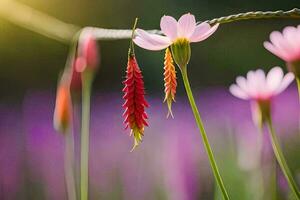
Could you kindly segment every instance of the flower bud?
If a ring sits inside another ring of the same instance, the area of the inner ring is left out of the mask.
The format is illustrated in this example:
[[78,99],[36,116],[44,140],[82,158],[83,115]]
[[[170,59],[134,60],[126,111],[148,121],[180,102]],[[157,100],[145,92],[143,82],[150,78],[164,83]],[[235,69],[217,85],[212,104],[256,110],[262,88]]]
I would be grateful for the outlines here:
[[164,62],[164,77],[165,95],[164,102],[166,102],[168,107],[168,110],[167,119],[170,115],[173,119],[174,117],[172,111],[172,103],[175,102],[175,98],[177,85],[177,80],[175,67],[173,63],[173,60],[172,55],[169,49],[170,48],[167,48],[165,53]]
[[81,65],[80,68],[75,67],[77,68],[75,69],[79,71],[77,72],[82,72],[86,69],[92,70],[96,70],[98,66],[100,61],[99,56],[99,49],[96,41],[91,32],[84,32],[80,38],[80,40],[78,46],[78,53],[77,58],[84,59],[80,61],[82,63],[80,64],[84,63],[84,65]]
[[68,85],[63,82],[59,84],[57,91],[56,102],[55,106],[53,122],[54,122],[54,128],[58,131],[63,132],[61,133],[66,133],[69,128],[70,128],[72,111],[71,99],[70,90],[68,86]]
[[175,62],[179,67],[182,70],[189,62],[191,55],[191,51],[190,44],[188,40],[184,38],[179,38],[181,39],[177,39],[171,46],[171,47],[173,58]]

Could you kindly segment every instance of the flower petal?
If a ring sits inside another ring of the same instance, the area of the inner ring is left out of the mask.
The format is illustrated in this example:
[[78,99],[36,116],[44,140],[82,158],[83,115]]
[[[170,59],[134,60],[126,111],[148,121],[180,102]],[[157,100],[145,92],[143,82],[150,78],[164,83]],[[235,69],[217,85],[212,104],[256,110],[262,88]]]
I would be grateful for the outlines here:
[[300,30],[297,28],[292,26],[288,26],[283,29],[283,36],[286,42],[291,50],[290,55],[290,60],[298,60],[300,56],[300,34],[299,36]]
[[177,36],[177,22],[173,17],[169,16],[164,16],[161,18],[160,25],[161,29],[164,34],[169,38],[171,39],[169,40],[174,40]]
[[259,69],[255,71],[255,82],[252,84],[254,84],[256,89],[257,95],[264,96],[268,94],[269,92],[267,86],[266,78],[265,73],[263,70]]
[[299,50],[299,43],[298,38],[300,37],[297,37],[298,33],[297,32],[297,28],[292,26],[288,26],[284,28],[282,33],[285,40],[285,41],[290,48],[294,51]]
[[245,92],[248,93],[249,90],[248,89],[247,81],[244,77],[240,76],[239,75],[236,79],[236,82],[239,87]]
[[279,86],[281,84],[283,77],[284,74],[283,73],[282,69],[279,67],[275,67],[273,68],[268,72],[267,77],[267,85],[269,89],[270,90],[274,92]]
[[233,95],[241,99],[247,100],[248,98],[249,100],[249,97],[241,88],[234,84],[230,86],[229,90],[231,93]]
[[148,50],[155,51],[161,50],[166,48],[170,45],[169,44],[163,45],[164,44],[159,45],[155,45],[151,43],[150,43],[142,38],[138,36],[139,37],[137,37],[133,39],[134,43],[140,47]]
[[183,37],[188,38],[194,33],[196,26],[196,21],[194,15],[188,13],[183,15],[182,15],[178,21],[177,27],[178,33],[177,32],[178,37]]
[[256,82],[255,71],[249,71],[247,74],[247,80],[248,92],[249,96],[254,97],[252,96],[256,96],[258,92]]
[[273,31],[270,35],[270,40],[273,44],[276,49],[277,47],[278,52],[282,55],[280,56],[285,58],[283,59],[290,62],[290,58],[293,53],[293,49],[290,47],[288,43],[280,32],[276,31]]
[[196,26],[196,28],[194,32],[190,38],[190,42],[198,42],[202,41],[206,39],[214,33],[217,29],[219,25],[220,24],[215,24],[212,28],[208,23],[204,22]]
[[276,91],[276,94],[278,94],[285,90],[290,84],[294,79],[295,78],[293,74],[293,73],[290,72],[286,74],[282,80],[281,84],[280,85]]
[[266,41],[266,42],[263,43],[264,47],[269,51],[275,55],[279,57],[284,60],[287,60],[287,58],[286,54],[281,51],[281,50],[276,47],[271,43]]
[[141,29],[136,29],[137,36],[132,40],[139,46],[146,49],[151,50],[161,50],[167,47],[171,44],[171,42],[168,37],[158,35],[154,34],[151,34]]

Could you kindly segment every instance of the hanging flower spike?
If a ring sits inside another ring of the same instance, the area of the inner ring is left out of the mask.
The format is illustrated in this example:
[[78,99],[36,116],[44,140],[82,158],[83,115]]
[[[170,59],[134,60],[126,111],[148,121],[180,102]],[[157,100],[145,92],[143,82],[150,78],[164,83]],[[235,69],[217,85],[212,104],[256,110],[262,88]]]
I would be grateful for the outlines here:
[[55,106],[53,122],[54,122],[54,128],[58,131],[63,132],[61,133],[66,133],[70,127],[71,123],[72,108],[70,90],[69,86],[65,81],[61,81],[61,82],[58,86],[57,91],[56,102]]
[[259,69],[255,71],[249,71],[246,78],[240,76],[236,78],[236,84],[231,85],[229,89],[232,94],[237,97],[241,99],[248,100],[252,100],[252,113],[254,122],[260,129],[266,121],[270,116],[270,106],[272,98],[280,93],[285,90],[294,79],[294,75],[292,73],[288,73],[285,75],[280,67],[275,67],[270,70],[266,76],[263,70]]
[[287,62],[289,69],[294,73],[296,77],[300,77],[300,24],[296,27],[288,26],[283,29],[282,34],[278,31],[273,31],[270,35],[270,40],[271,42],[266,41],[265,43],[264,41],[264,47],[272,53],[280,58],[286,62]]
[[76,62],[81,62],[77,65],[75,65],[76,67],[76,71],[78,72],[82,72],[86,69],[92,70],[96,70],[99,65],[100,61],[99,54],[99,48],[91,30],[87,30],[83,31],[80,36],[78,44],[78,51],[77,55]]
[[[122,105],[125,109],[123,116],[125,118],[124,123],[126,127],[124,128],[127,129],[129,127],[131,130],[130,136],[134,136],[134,143],[133,147],[131,151],[132,151],[141,143],[144,132],[144,127],[148,125],[146,121],[148,118],[144,108],[149,106],[145,99],[145,91],[143,77],[134,54],[134,46],[132,40],[129,50],[128,56],[128,60],[126,74],[126,79],[123,83],[125,85],[123,89],[124,94],[123,98],[126,102]],[[138,19],[136,19],[132,34],[134,33],[135,27]]]
[[145,93],[143,77],[134,55],[129,55],[126,74],[127,73],[124,83],[125,86],[123,90],[124,94],[123,99],[126,101],[123,105],[125,111],[123,115],[125,118],[124,122],[127,128],[129,127],[131,130],[131,134],[134,138],[134,145],[132,151],[142,141],[142,137],[144,134],[144,126],[148,126],[146,119],[148,118],[144,108],[149,106],[144,97]]
[[167,118],[171,115],[172,118],[174,118],[172,111],[172,106],[173,100],[175,103],[175,97],[177,85],[177,80],[175,67],[173,63],[173,60],[172,55],[169,49],[170,48],[166,48],[164,62],[164,79],[165,85],[164,83],[165,89],[165,97],[164,102],[166,102],[168,107],[168,111]]
[[211,27],[208,23],[204,22],[197,25],[194,15],[187,13],[179,18],[178,23],[172,16],[162,16],[160,23],[161,30],[165,36],[155,34],[151,34],[141,29],[136,30],[137,35],[134,39],[135,44],[141,47],[146,49],[155,51],[164,49],[171,46],[172,50],[173,57],[177,65],[182,68],[188,64],[190,57],[190,43],[195,42],[199,42],[205,40],[215,32],[219,24],[217,24]]

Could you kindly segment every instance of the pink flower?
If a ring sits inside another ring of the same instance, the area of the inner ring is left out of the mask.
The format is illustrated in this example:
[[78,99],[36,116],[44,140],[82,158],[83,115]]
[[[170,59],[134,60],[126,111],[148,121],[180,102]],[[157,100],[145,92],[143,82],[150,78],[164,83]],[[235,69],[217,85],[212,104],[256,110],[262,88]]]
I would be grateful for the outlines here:
[[160,23],[161,30],[165,36],[163,36],[156,34],[152,34],[145,31],[141,29],[136,30],[137,35],[133,41],[139,46],[146,49],[151,50],[161,50],[166,48],[174,43],[180,39],[184,39],[190,42],[198,42],[202,41],[206,39],[215,32],[219,24],[217,24],[211,27],[208,23],[204,22],[197,25],[194,15],[187,13],[180,17],[179,21],[170,16],[162,16]]
[[265,75],[264,71],[260,69],[255,71],[251,71],[247,73],[247,78],[242,77],[240,76],[236,78],[236,84],[231,85],[229,89],[232,94],[237,97],[241,99],[248,100],[252,100],[251,105],[253,121],[257,127],[262,128],[264,123],[271,117],[271,99],[278,94],[285,90],[294,79],[294,75],[291,72],[284,75],[282,69],[279,67],[274,67],[269,71],[267,75]]
[[298,61],[300,60],[300,24],[296,27],[288,26],[283,29],[282,34],[278,31],[273,31],[270,35],[270,41],[272,42],[264,42],[264,47],[271,52],[285,61],[289,63],[293,62]]
[[274,67],[269,71],[267,75],[265,75],[264,71],[260,69],[253,71],[249,71],[246,78],[240,76],[236,78],[236,84],[231,85],[229,91],[235,96],[241,99],[262,101],[269,100],[273,97],[285,90],[294,79],[294,75],[292,73],[288,73],[284,76],[282,69],[279,67]]

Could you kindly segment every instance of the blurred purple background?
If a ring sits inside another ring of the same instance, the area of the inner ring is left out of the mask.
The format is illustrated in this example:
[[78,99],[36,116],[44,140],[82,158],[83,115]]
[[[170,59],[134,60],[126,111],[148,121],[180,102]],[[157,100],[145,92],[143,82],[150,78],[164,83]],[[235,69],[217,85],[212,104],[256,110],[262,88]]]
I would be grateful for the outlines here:
[[[162,97],[153,97],[146,95],[151,107],[147,111],[149,115],[149,127],[145,129],[144,141],[134,152],[130,153],[133,141],[129,134],[129,130],[124,130],[122,115],[122,94],[105,94],[94,92],[92,99],[90,158],[90,199],[123,199],[138,200],[169,199],[176,200],[213,199],[217,195],[209,165],[199,134],[186,98],[182,96],[178,97],[173,110],[176,119],[166,119],[167,108],[162,102]],[[64,179],[64,137],[53,130],[52,121],[55,98],[55,91],[31,91],[26,94],[22,106],[0,104],[0,199],[44,199],[55,200],[66,199],[66,195]],[[239,100],[230,95],[226,88],[210,88],[195,95],[201,113],[223,177],[233,199],[251,199],[253,193],[249,184],[251,173],[262,166],[257,166],[257,139],[259,134],[252,122],[249,102]],[[285,154],[293,172],[300,173],[299,147],[300,139],[298,126],[299,120],[299,108],[296,88],[292,85],[288,90],[274,100],[273,108],[275,125],[280,136]],[[264,133],[264,143],[263,170],[267,169],[266,176],[274,164],[273,156],[269,143],[268,135]],[[75,135],[76,153],[78,156],[79,118],[80,108],[77,104],[75,108]],[[278,185],[278,194],[284,200],[288,193],[285,181],[281,178]],[[270,177],[265,178],[265,187],[268,188]]]

